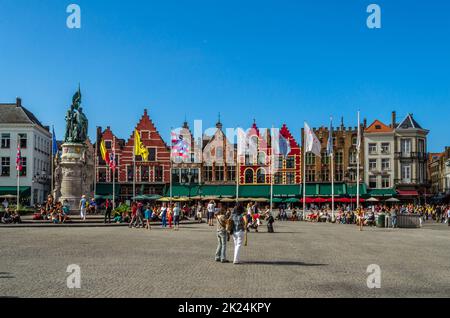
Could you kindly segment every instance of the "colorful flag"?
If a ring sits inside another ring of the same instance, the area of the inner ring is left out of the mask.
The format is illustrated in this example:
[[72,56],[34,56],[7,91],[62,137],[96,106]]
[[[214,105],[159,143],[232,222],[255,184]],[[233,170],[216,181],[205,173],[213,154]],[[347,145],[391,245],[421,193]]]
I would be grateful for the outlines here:
[[116,162],[115,145],[115,140],[114,142],[113,140],[112,151],[109,155],[109,165],[110,169],[114,171],[116,168]]
[[305,152],[311,152],[315,154],[316,156],[321,157],[321,144],[319,140],[315,134],[310,128],[308,124],[305,122],[304,124]]
[[327,149],[327,156],[329,156],[329,157],[333,155],[333,150],[334,152],[333,145],[333,133],[332,116],[330,119],[329,136],[328,135]]
[[282,135],[278,129],[273,129],[273,135],[272,137],[274,141],[273,144],[273,151],[274,155],[281,155],[285,157],[287,157],[291,151],[290,141]]
[[180,157],[185,158],[183,159],[189,158],[190,150],[190,146],[188,142],[184,140],[183,136],[182,135],[178,135],[176,132],[172,131],[171,133],[172,149],[172,155],[175,157]]
[[144,144],[144,143],[141,142],[140,135],[137,129],[136,131],[135,129],[134,151],[134,155],[137,156],[141,156],[142,160],[145,162],[149,161],[148,160],[149,153],[148,150]]
[[58,147],[56,139],[55,130],[54,132],[54,127],[52,127],[52,153],[54,157],[58,152]]
[[102,138],[100,145],[100,150],[102,158],[106,163],[108,165],[110,165],[110,156],[106,147],[105,141]]
[[22,171],[23,167],[22,162],[21,152],[20,145],[18,142],[17,146],[17,150],[16,163],[16,170],[18,171]]

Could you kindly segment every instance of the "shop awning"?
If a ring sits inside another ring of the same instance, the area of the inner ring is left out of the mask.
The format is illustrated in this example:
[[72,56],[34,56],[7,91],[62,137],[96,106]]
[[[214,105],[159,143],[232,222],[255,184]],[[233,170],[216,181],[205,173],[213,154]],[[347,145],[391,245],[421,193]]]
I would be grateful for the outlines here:
[[[0,186],[0,195],[16,195],[17,193],[17,187],[15,186]],[[22,195],[31,194],[31,187],[27,186],[20,186],[19,189],[19,194]]]
[[399,190],[397,191],[399,196],[419,196],[419,193],[415,190]]
[[397,195],[397,193],[394,189],[390,188],[385,188],[387,189],[372,189],[368,190],[368,192],[369,196],[376,197],[390,197],[396,195]]
[[[318,196],[320,191],[319,186],[319,184],[315,183],[308,184],[307,182],[306,187],[306,192],[305,190],[306,196]],[[303,184],[301,187],[301,196],[303,196]]]
[[[100,197],[101,196],[105,196],[112,195],[113,193],[113,184],[111,183],[97,183],[96,186],[96,192],[95,194]],[[115,196],[118,197],[120,193],[120,184],[115,184],[115,189],[114,187],[115,192]]]
[[[356,196],[357,194],[357,185],[355,184],[353,185],[347,185],[347,195],[350,196]],[[359,194],[362,195],[367,195],[367,191],[366,184],[363,183],[359,185]]]
[[[332,194],[332,187],[331,183],[329,184],[319,184],[319,195],[322,196],[331,196]],[[338,183],[334,184],[334,195],[337,196],[345,195],[346,193],[345,184],[341,183]]]

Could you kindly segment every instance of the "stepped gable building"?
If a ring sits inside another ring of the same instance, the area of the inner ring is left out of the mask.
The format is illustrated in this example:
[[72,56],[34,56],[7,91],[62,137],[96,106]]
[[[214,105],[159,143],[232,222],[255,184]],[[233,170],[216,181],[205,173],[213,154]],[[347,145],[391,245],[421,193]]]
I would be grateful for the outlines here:
[[17,189],[17,177],[16,166],[17,144],[20,143],[22,163],[23,168],[20,172],[20,185],[19,190],[21,203],[25,205],[31,205],[43,203],[50,192],[51,176],[51,150],[52,136],[48,126],[44,126],[36,117],[35,115],[22,105],[22,100],[18,97],[15,103],[0,104],[0,195],[16,195]]
[[428,185],[427,168],[427,163],[428,159],[427,152],[427,136],[429,131],[421,127],[414,118],[412,114],[408,114],[398,125],[396,122],[396,115],[393,111],[392,118],[392,127],[395,127],[395,183],[398,194],[402,199],[418,199],[426,194]]
[[366,184],[373,195],[374,196],[391,196],[397,193],[393,190],[394,184],[395,175],[395,158],[394,154],[395,144],[395,133],[392,125],[387,125],[378,120],[376,120],[364,130],[364,152],[366,155],[366,159],[364,162],[364,179]]
[[202,184],[220,185],[235,184],[236,180],[236,162],[235,147],[233,143],[229,141],[226,135],[223,131],[223,126],[219,118],[218,122],[216,124],[216,130],[212,137],[205,136],[203,139],[204,144],[202,162]]
[[[357,180],[357,127],[350,127],[346,128],[342,118],[341,125],[333,129],[334,169],[334,179],[336,183],[356,184]],[[320,141],[322,146],[321,154],[321,158],[316,157],[313,153],[306,153],[306,183],[327,183],[331,182],[331,163],[326,151],[329,133],[328,127],[321,127],[312,129]],[[364,178],[364,147],[361,147],[360,156],[360,181],[363,182]],[[361,138],[364,139],[363,132],[366,126],[366,119],[361,126]],[[302,128],[302,143],[304,146],[304,128]],[[365,142],[362,139],[361,146]],[[303,151],[301,155],[305,155]]]
[[246,138],[246,143],[248,143],[248,150],[245,155],[240,155],[239,160],[240,172],[239,183],[244,185],[255,184],[270,184],[270,157],[272,154],[270,144],[270,131],[266,130],[263,134],[257,126],[256,121],[255,120],[251,128],[247,131]]
[[302,172],[301,174],[302,162],[301,149],[299,145],[289,130],[285,123],[284,123],[279,132],[281,136],[288,140],[290,145],[291,150],[286,158],[283,156],[278,156],[276,165],[277,170],[274,174],[274,184],[301,184],[302,180]]
[[192,133],[186,120],[185,121],[182,126],[177,132],[190,146],[190,153],[187,158],[184,158],[172,155],[172,183],[175,185],[197,185],[201,183],[202,159],[202,145],[201,141],[196,141]]
[[[143,162],[141,157],[136,155],[136,170],[134,171],[133,159],[134,153],[134,128],[127,142],[116,138],[116,151],[118,168],[116,171],[118,184],[116,184],[116,192],[119,191],[120,199],[130,199],[133,195],[133,184],[134,172],[136,176],[136,195],[144,194],[149,195],[156,194],[163,195],[165,185],[170,182],[170,151],[145,109],[144,113],[135,128],[139,131],[142,143],[146,146],[149,152],[148,162]],[[100,190],[104,188],[104,194],[112,194],[112,172],[107,169],[97,151],[98,162],[97,183],[97,194],[102,194]],[[101,134],[98,143],[103,137],[108,148],[113,139],[114,135],[109,128]],[[102,183],[103,179],[107,182]]]

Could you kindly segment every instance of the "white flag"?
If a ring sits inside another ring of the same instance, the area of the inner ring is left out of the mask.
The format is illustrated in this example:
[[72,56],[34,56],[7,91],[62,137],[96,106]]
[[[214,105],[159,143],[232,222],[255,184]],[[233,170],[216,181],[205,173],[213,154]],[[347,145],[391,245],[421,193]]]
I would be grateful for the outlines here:
[[356,145],[358,155],[360,152],[361,144],[361,140],[360,123],[360,113],[358,110],[358,123],[357,130],[358,128],[357,133],[357,143]]
[[248,139],[246,133],[243,129],[239,128],[237,130],[237,149],[238,155],[244,155],[249,152],[248,151],[249,146],[248,143]]
[[304,124],[305,152],[311,152],[315,154],[316,156],[321,157],[321,144],[319,140],[312,130],[310,128],[306,122]]

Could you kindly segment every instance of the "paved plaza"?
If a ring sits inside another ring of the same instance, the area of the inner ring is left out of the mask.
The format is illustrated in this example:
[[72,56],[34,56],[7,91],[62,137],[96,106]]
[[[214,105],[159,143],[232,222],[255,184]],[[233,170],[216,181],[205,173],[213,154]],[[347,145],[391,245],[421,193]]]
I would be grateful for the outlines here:
[[[215,263],[213,257],[216,246],[215,229],[204,224],[185,225],[179,232],[155,228],[150,231],[123,227],[21,228],[0,228],[0,296],[15,297],[267,297],[450,297],[450,230],[448,226],[439,224],[427,224],[423,229],[392,229],[366,228],[360,233],[356,226],[315,223],[289,222],[275,222],[275,234],[263,232],[249,234],[249,246],[243,249],[241,265]],[[81,289],[70,289],[66,287],[67,267],[72,263],[81,267]],[[381,289],[368,289],[366,282],[368,275],[367,268],[371,263],[381,266]],[[228,247],[228,257],[232,255],[231,243]]]

